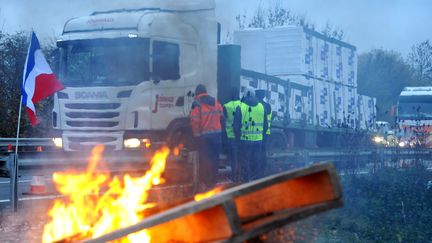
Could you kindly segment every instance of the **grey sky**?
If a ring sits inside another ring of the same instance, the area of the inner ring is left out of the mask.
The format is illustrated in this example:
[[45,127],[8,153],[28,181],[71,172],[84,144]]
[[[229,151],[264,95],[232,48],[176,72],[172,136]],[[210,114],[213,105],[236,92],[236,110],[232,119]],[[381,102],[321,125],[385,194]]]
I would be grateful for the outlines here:
[[[369,51],[374,48],[382,48],[395,50],[401,52],[404,56],[409,52],[412,45],[428,39],[432,41],[432,29],[429,24],[432,17],[432,0],[282,0],[283,5],[298,14],[305,14],[309,20],[320,30],[327,22],[344,30],[346,35],[346,41],[358,47],[359,52]],[[115,1],[89,0],[0,0],[0,26],[4,31],[11,32],[18,30],[28,30],[33,28],[42,39],[53,39],[61,33],[63,23],[70,18],[88,14],[96,10],[121,7],[125,2],[141,2],[137,0],[119,0]],[[236,27],[235,16],[246,11],[248,15],[252,14],[259,5],[265,6],[277,0],[216,0],[217,6],[217,17],[222,24],[225,31],[233,31]]]

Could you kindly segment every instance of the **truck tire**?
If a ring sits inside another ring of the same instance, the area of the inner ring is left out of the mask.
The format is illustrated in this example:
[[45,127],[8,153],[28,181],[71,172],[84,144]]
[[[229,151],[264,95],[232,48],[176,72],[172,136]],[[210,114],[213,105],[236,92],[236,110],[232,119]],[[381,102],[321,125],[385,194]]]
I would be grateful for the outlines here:
[[278,152],[285,151],[286,150],[288,146],[286,137],[282,131],[272,131],[272,133],[269,137],[267,141],[266,147],[267,149],[267,154],[270,154]]
[[168,139],[168,146],[172,148],[181,145],[191,151],[195,148],[194,138],[191,130],[186,128],[182,128],[184,129],[178,129],[169,134]]
[[190,124],[189,119],[187,118],[182,118],[178,119],[173,120],[167,129],[166,138],[167,145],[171,148],[173,148],[181,144],[181,145],[189,150],[193,150],[194,146],[194,138]]

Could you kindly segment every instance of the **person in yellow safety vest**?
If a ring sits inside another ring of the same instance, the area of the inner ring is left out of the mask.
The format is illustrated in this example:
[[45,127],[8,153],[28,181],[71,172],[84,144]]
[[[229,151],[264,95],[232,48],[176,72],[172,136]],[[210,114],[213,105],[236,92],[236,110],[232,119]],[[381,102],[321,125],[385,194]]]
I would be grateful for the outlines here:
[[256,98],[254,89],[248,88],[244,91],[240,106],[237,107],[234,119],[234,131],[236,138],[240,141],[239,152],[239,162],[241,169],[241,178],[242,182],[250,181],[262,177],[263,175],[262,171],[259,171],[262,156],[261,153],[263,139],[268,127],[267,122],[267,117],[265,113],[264,107]]
[[264,101],[265,96],[266,98],[266,92],[268,91],[261,89],[255,91],[256,97],[259,103],[261,103],[264,107],[265,113],[267,117],[268,126],[263,138],[261,154],[262,155],[260,163],[260,168],[259,170],[261,174],[260,177],[263,177],[266,168],[267,162],[267,144],[268,138],[271,132],[270,130],[271,126],[272,112],[270,104]]
[[231,100],[223,105],[223,110],[225,118],[225,144],[226,148],[227,160],[231,167],[232,172],[231,174],[231,178],[233,182],[238,182],[240,179],[240,172],[238,164],[238,144],[235,138],[234,128],[233,130],[234,117],[236,109],[240,104],[241,102],[239,98],[240,93],[238,88],[233,88],[231,91],[230,98]]

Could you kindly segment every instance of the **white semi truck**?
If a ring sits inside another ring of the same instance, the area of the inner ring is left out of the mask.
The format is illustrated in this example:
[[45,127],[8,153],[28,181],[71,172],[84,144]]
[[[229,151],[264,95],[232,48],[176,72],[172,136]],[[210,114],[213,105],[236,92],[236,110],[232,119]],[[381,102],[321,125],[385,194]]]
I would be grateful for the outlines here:
[[100,143],[105,144],[107,149],[119,150],[125,147],[135,148],[151,141],[161,141],[168,136],[181,132],[187,132],[189,123],[187,117],[192,103],[195,86],[199,83],[206,85],[211,95],[217,95],[216,77],[217,65],[218,24],[214,16],[214,1],[149,1],[149,6],[131,10],[127,9],[110,11],[96,12],[88,16],[72,19],[65,24],[63,33],[57,43],[61,53],[60,78],[67,88],[55,95],[55,104],[53,114],[53,126],[61,132],[61,142],[66,151],[86,149]]
[[[140,7],[95,12],[91,15],[72,19],[67,22],[57,44],[60,49],[60,77],[66,88],[54,96],[53,126],[60,133],[56,140],[67,151],[86,150],[97,144],[105,144],[109,150],[136,149],[157,142],[185,143],[191,136],[188,116],[194,97],[194,90],[197,84],[204,84],[211,95],[218,97],[221,102],[227,101],[231,88],[241,89],[250,86],[268,91],[267,99],[272,106],[273,114],[271,144],[283,149],[288,146],[311,147],[341,144],[340,134],[352,133],[356,129],[368,130],[365,126],[349,125],[342,127],[343,120],[330,122],[330,116],[325,118],[325,112],[319,106],[326,106],[342,114],[344,105],[356,110],[350,118],[354,121],[370,121],[373,117],[374,106],[365,112],[360,100],[375,101],[370,97],[353,95],[353,102],[345,104],[338,97],[344,97],[345,87],[335,82],[317,82],[322,80],[312,80],[302,84],[298,74],[293,83],[289,75],[275,75],[259,70],[242,70],[243,45],[219,45],[220,27],[215,17],[215,4],[213,0],[171,0],[167,1],[149,1]],[[318,93],[324,96],[324,104],[315,98]],[[322,37],[316,32],[308,31],[317,38]],[[261,51],[257,49],[248,50],[245,46],[245,51]],[[334,44],[343,43],[329,40]],[[353,89],[347,86],[346,92]]]
[[405,87],[399,96],[397,112],[397,118],[399,129],[397,134],[401,142],[399,146],[409,146],[413,147],[417,146],[431,148],[432,146],[432,86],[421,86],[419,87]]

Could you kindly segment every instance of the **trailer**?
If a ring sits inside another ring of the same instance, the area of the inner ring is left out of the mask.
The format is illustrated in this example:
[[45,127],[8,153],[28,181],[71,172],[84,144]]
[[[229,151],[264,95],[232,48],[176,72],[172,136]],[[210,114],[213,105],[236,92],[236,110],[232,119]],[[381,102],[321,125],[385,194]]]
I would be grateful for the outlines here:
[[[361,140],[365,139],[364,135],[372,132],[375,119],[375,99],[357,93],[357,60],[356,47],[348,43],[325,36],[313,30],[300,26],[286,26],[271,29],[247,29],[234,32],[234,43],[241,46],[241,64],[243,69],[250,69],[279,79],[286,83],[288,96],[286,102],[284,99],[274,100],[269,96],[270,104],[277,110],[280,102],[289,107],[288,111],[289,122],[285,122],[283,128],[290,147],[343,147],[347,137]],[[300,124],[300,130],[294,126],[285,124]],[[359,133],[359,137],[345,135]]]

